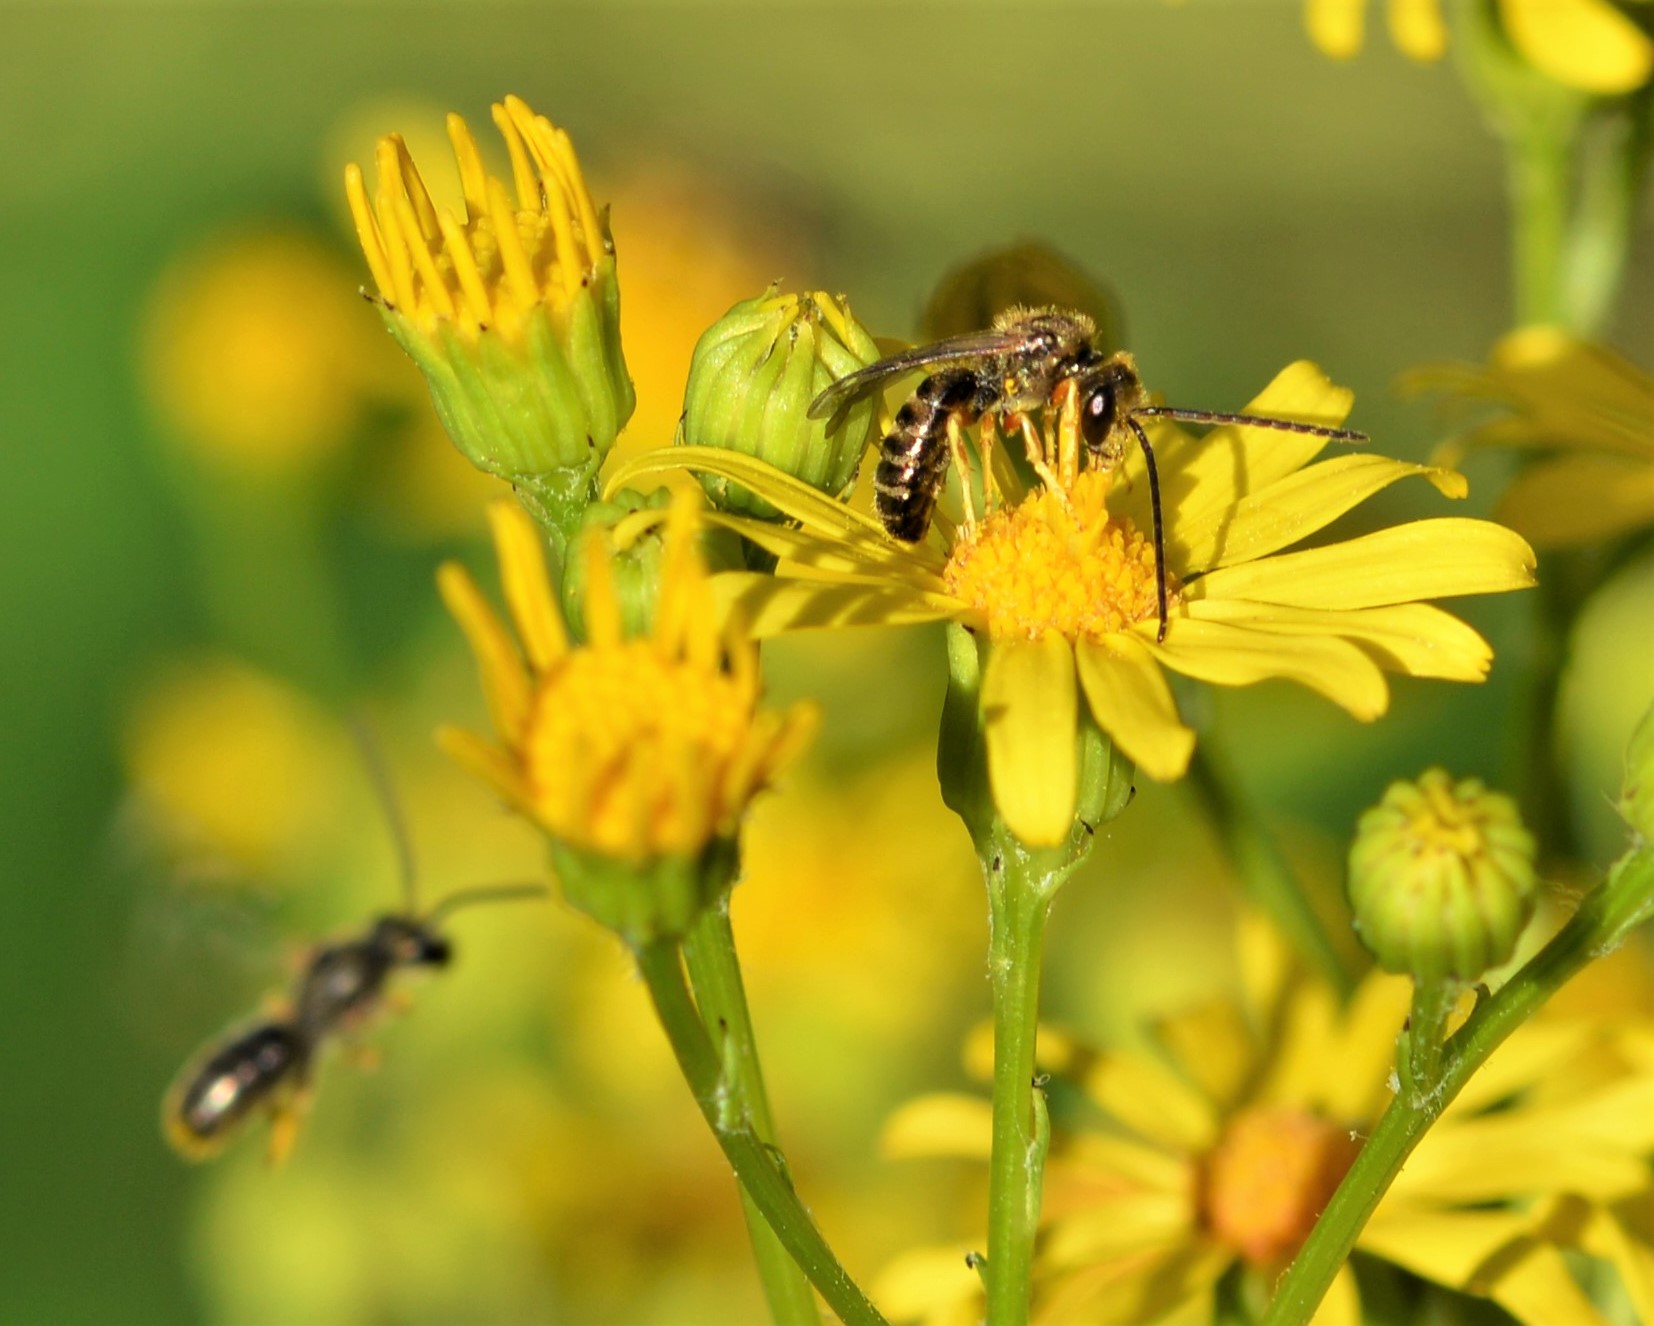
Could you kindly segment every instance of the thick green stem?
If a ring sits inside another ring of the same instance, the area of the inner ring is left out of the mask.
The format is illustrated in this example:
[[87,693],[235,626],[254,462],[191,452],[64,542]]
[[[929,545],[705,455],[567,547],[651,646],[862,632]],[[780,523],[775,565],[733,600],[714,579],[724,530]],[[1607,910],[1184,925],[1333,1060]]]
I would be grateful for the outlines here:
[[[776,1135],[764,1083],[729,916],[728,892],[703,910],[684,941],[684,954],[693,990],[704,1025],[721,1046],[724,1075],[721,1089],[725,1120],[746,1120],[757,1140],[769,1147],[776,1147]],[[773,1320],[780,1326],[813,1326],[821,1321],[815,1296],[808,1279],[761,1213],[751,1193],[743,1185],[741,1198],[756,1261]]]
[[1565,325],[1562,264],[1568,229],[1569,199],[1572,164],[1571,144],[1538,131],[1509,144],[1509,184],[1512,206],[1515,313],[1518,325],[1542,324]]
[[1368,1221],[1418,1142],[1490,1054],[1583,966],[1622,943],[1631,930],[1654,914],[1654,848],[1644,845],[1623,857],[1562,930],[1496,994],[1484,1000],[1442,1050],[1434,1081],[1417,1083],[1392,1101],[1279,1286],[1260,1326],[1306,1326]]
[[1599,336],[1618,297],[1632,245],[1654,129],[1654,90],[1648,88],[1601,109],[1581,159],[1581,179],[1566,258],[1561,306],[1565,326],[1581,336]]
[[1021,1326],[1028,1321],[1035,1237],[1038,1229],[1048,1128],[1044,1124],[1043,1100],[1036,1100],[1036,1038],[1044,926],[1053,895],[1072,868],[1063,852],[1029,852],[1001,827],[992,836],[992,848],[983,861],[990,901],[990,971],[994,1024],[994,1067],[987,1273],[989,1326]]
[[724,1068],[689,993],[677,943],[663,940],[646,945],[636,952],[639,968],[680,1067],[700,1109],[741,1184],[779,1240],[846,1326],[888,1326],[837,1260],[775,1160],[773,1149],[754,1132],[745,1116],[732,1117],[727,1106]]
[[1235,792],[1204,747],[1197,746],[1190,768],[1188,784],[1201,801],[1207,817],[1238,874],[1247,896],[1271,918],[1300,952],[1344,997],[1353,989],[1354,977],[1275,839],[1244,798]]
[[1415,1105],[1422,1103],[1417,1097],[1432,1090],[1440,1074],[1440,1067],[1448,1020],[1457,1003],[1461,987],[1457,981],[1444,980],[1415,985],[1405,1039],[1405,1056],[1401,1065],[1403,1091],[1413,1097]]

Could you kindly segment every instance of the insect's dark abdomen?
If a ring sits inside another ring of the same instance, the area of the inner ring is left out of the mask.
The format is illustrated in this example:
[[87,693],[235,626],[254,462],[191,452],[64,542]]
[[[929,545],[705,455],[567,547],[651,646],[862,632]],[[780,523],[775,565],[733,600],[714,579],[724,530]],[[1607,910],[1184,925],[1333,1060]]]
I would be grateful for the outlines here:
[[174,1126],[188,1137],[207,1144],[229,1132],[302,1070],[307,1055],[299,1032],[285,1025],[270,1023],[255,1028],[221,1048],[184,1084],[178,1096]]
[[947,420],[956,414],[964,425],[974,424],[981,414],[981,380],[975,371],[961,368],[941,371],[925,378],[897,414],[894,428],[882,441],[880,459],[874,475],[875,511],[890,536],[909,543],[925,538],[950,459],[947,441]]

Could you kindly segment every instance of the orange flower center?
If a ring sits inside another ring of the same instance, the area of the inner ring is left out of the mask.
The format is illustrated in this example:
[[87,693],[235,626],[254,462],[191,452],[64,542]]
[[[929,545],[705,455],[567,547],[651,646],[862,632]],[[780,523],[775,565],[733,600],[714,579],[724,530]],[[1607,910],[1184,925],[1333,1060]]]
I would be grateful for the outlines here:
[[1210,1231],[1252,1265],[1266,1268],[1280,1265],[1298,1250],[1360,1149],[1347,1130],[1307,1111],[1280,1108],[1249,1111],[1233,1121],[1205,1165],[1202,1211]]
[[[1127,519],[1109,516],[1105,503],[1113,475],[1103,470],[1085,470],[1066,493],[1041,488],[1014,508],[995,511],[953,547],[943,577],[951,593],[983,614],[991,638],[1039,638],[1053,630],[1070,640],[1107,635],[1157,616],[1156,568],[1152,542]],[[1168,593],[1176,592],[1169,576]]]

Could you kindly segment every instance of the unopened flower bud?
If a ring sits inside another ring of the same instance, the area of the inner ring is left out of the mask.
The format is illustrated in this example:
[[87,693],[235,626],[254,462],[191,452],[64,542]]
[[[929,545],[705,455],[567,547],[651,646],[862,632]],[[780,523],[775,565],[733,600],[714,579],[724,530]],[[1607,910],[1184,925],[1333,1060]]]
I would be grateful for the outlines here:
[[1477,778],[1455,782],[1441,769],[1430,769],[1415,782],[1392,783],[1380,803],[1361,816],[1349,859],[1349,890],[1358,934],[1385,970],[1412,975],[1418,982],[1473,981],[1510,957],[1535,903],[1534,843],[1510,798],[1490,791]]
[[453,441],[475,466],[555,501],[578,501],[631,413],[636,399],[621,353],[615,256],[605,214],[595,208],[567,135],[512,96],[492,110],[513,162],[516,197],[484,170],[476,143],[457,114],[448,123],[466,202],[463,219],[435,206],[399,136],[379,142],[377,191],[370,201],[361,171],[352,164],[345,176],[350,205],[388,329],[424,372],[438,412]]
[[[754,456],[836,498],[848,490],[876,427],[876,398],[869,396],[831,418],[811,418],[808,412],[812,401],[833,382],[879,359],[877,345],[851,314],[846,300],[821,293],[782,295],[773,286],[764,295],[739,303],[702,335],[694,351],[686,389],[682,440],[687,444],[718,447]],[[706,477],[702,481],[717,508],[772,519],[780,513],[744,488],[720,478]]]

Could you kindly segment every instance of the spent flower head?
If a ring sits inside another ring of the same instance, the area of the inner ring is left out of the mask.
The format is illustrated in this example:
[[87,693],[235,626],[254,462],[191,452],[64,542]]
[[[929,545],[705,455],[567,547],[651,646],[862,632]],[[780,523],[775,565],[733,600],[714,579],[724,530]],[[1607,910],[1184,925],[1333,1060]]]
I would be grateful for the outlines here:
[[542,537],[531,518],[510,502],[489,509],[501,577],[515,635],[501,621],[466,571],[450,562],[439,573],[439,588],[476,654],[494,730],[493,738],[451,728],[441,733],[444,747],[547,835],[565,895],[634,944],[683,930],[712,895],[729,884],[728,860],[749,801],[805,746],[815,726],[814,709],[800,704],[781,714],[761,707],[757,646],[714,610],[712,591],[697,546],[695,498],[680,495],[668,511],[642,510],[614,538],[637,537],[666,522],[652,622],[647,633],[628,633],[603,531],[589,531],[575,549],[586,560],[582,594],[584,642],[572,640],[548,574]]
[[[1149,486],[1140,450],[1115,467],[1081,467],[1072,408],[1048,418],[1041,444],[1045,486],[1026,491],[1010,466],[996,463],[986,518],[936,522],[941,542],[899,543],[881,525],[752,459],[707,449],[677,448],[635,460],[615,480],[682,467],[739,482],[798,522],[793,530],[730,516],[712,517],[782,559],[778,573],[719,576],[716,589],[763,636],[796,629],[941,620],[961,623],[988,642],[980,687],[990,778],[1000,812],[1015,835],[1033,847],[1064,842],[1073,826],[1081,758],[1072,735],[1081,695],[1096,723],[1138,767],[1158,781],[1180,778],[1191,756],[1195,735],[1179,718],[1165,671],[1223,685],[1246,685],[1277,676],[1304,684],[1366,721],[1387,708],[1386,671],[1472,682],[1485,677],[1492,651],[1472,628],[1422,599],[1513,590],[1532,584],[1533,553],[1517,535],[1495,524],[1469,519],[1420,520],[1322,547],[1284,552],[1394,481],[1421,474],[1451,497],[1464,492],[1458,475],[1370,454],[1343,454],[1314,464],[1324,437],[1227,425],[1198,438],[1158,418],[1146,425],[1160,468],[1170,629],[1159,639]],[[1352,398],[1309,363],[1289,365],[1247,408],[1247,413],[1332,427],[1344,420]]]
[[400,136],[390,135],[377,145],[377,192],[370,198],[360,168],[351,164],[344,177],[351,210],[388,329],[425,372],[436,407],[456,445],[478,467],[522,485],[550,484],[575,489],[595,472],[633,410],[634,394],[621,353],[615,256],[606,216],[595,207],[568,136],[514,96],[491,108],[510,157],[513,188],[487,173],[471,131],[457,114],[447,119],[465,202],[464,218],[436,206]]
[[[1214,1323],[1226,1278],[1238,1272],[1243,1295],[1265,1299],[1388,1103],[1397,1034],[1409,1009],[1410,981],[1374,972],[1342,1007],[1336,992],[1293,967],[1283,941],[1264,924],[1250,919],[1240,927],[1238,991],[1155,1022],[1148,1050],[1101,1048],[1044,1028],[1038,1045],[1041,1067],[1083,1094],[1087,1110],[1053,1134],[1031,1319],[1038,1324]],[[1557,1246],[1579,1227],[1552,1220],[1559,1202],[1577,1202],[1596,1214],[1649,1193],[1646,1158],[1654,1145],[1654,1061],[1648,1056],[1650,1025],[1602,1018],[1542,1018],[1519,1031],[1488,1060],[1421,1143],[1361,1234],[1357,1249],[1434,1283],[1495,1301],[1526,1324],[1601,1321]],[[912,1252],[886,1270],[880,1300],[894,1318],[964,1322],[979,1301],[980,1283],[953,1248]],[[921,1098],[902,1108],[886,1129],[886,1150],[895,1156],[987,1157],[990,1128],[987,1101],[960,1094]],[[1345,1266],[1315,1321],[1355,1325],[1362,1319],[1356,1276]],[[1635,1271],[1635,1255],[1606,1254]],[[987,1053],[973,1045],[973,1070]]]

